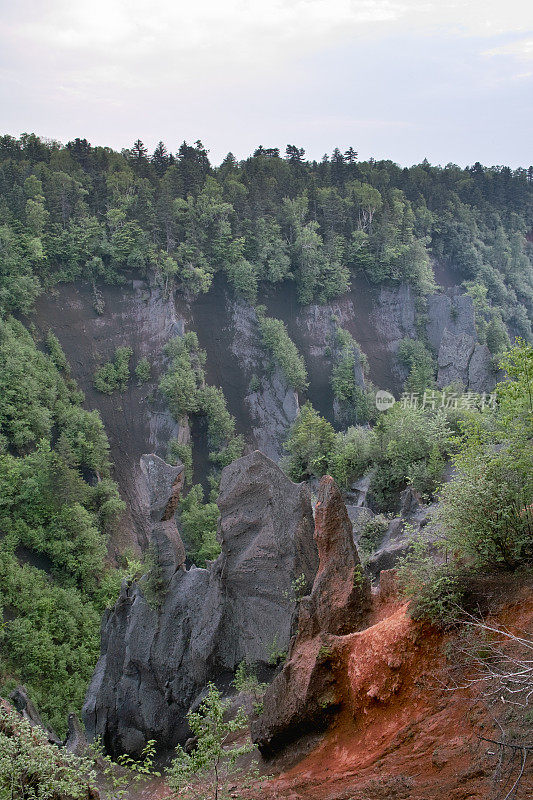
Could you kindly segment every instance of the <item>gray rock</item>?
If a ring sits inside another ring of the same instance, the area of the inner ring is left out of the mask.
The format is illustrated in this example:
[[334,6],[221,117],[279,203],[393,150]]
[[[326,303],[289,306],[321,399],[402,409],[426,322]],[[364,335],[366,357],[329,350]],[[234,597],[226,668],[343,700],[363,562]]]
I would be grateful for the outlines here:
[[259,391],[250,394],[246,397],[253,423],[252,434],[258,448],[272,459],[278,461],[283,454],[282,445],[287,435],[288,430],[298,415],[299,407],[298,396],[296,392],[288,386],[280,370],[276,368],[268,380],[263,380]]
[[479,393],[492,391],[498,378],[493,368],[493,358],[487,346],[479,344],[476,344],[468,366],[468,390]]
[[426,330],[429,341],[438,356],[438,369],[437,384],[440,389],[453,382],[460,383],[465,390],[476,392],[491,391],[495,384],[495,378],[492,368],[492,357],[487,347],[478,343],[475,322],[475,316],[472,298],[466,294],[462,294],[456,286],[442,294],[434,295],[428,298],[428,320]]
[[45,731],[48,737],[48,741],[54,744],[61,744],[61,741],[53,730],[44,723],[37,709],[27,694],[24,686],[19,686],[11,693],[10,698],[16,710],[32,727],[38,727]]
[[415,338],[417,334],[415,323],[416,310],[414,298],[409,284],[401,284],[397,287],[381,287],[379,296],[373,316],[379,336],[386,341],[388,348],[391,352],[396,352],[400,341],[406,337]]
[[262,376],[258,390],[247,394],[245,400],[250,416],[251,432],[255,446],[273,460],[278,461],[283,453],[283,446],[288,430],[296,418],[299,410],[298,393],[288,385],[280,369],[276,368],[271,372],[267,369],[271,357],[264,351],[259,333],[255,309],[243,300],[230,303],[234,333],[231,347],[232,351],[250,380],[253,374]]
[[150,543],[160,569],[162,579],[167,584],[178,568],[184,568],[186,557],[186,551],[174,518],[153,524],[150,537]]
[[171,748],[188,737],[185,714],[208,680],[235,668],[242,659],[267,663],[273,643],[280,649],[288,647],[296,604],[291,596],[291,582],[302,573],[311,585],[319,560],[313,538],[313,516],[306,486],[293,484],[270,459],[256,451],[223,469],[219,502],[221,513],[218,533],[222,555],[207,569],[177,570],[170,578],[159,607],[151,607],[142,594],[143,581],[129,586],[125,581],[115,607],[106,613],[102,625],[101,653],[82,713],[89,739],[100,734],[114,752],[138,753],[150,737],[162,748]]
[[219,632],[218,662],[224,667],[232,669],[242,660],[267,663],[274,644],[281,650],[288,648],[291,632],[291,618],[294,609],[292,583],[302,575],[310,589],[318,564],[318,555],[313,538],[314,524],[309,494],[305,485],[291,483],[277,466],[258,450],[224,469],[218,502],[221,513],[218,534],[222,552],[213,569],[213,575],[220,575],[217,583],[225,597]]
[[89,753],[90,746],[83,728],[76,714],[70,713],[68,719],[68,726],[67,737],[65,743],[65,747],[67,751],[77,756],[85,756]]
[[460,382],[466,389],[468,382],[468,368],[475,346],[475,341],[473,337],[466,333],[458,334],[453,334],[447,328],[444,332],[438,355],[438,372],[437,383],[440,389],[454,382]]
[[160,608],[151,608],[143,596],[141,586],[124,584],[117,603],[104,617],[102,625],[101,655],[91,682],[83,710],[83,718],[89,739],[99,736],[113,752],[139,753],[148,739],[153,738],[162,746],[173,747],[186,732],[184,718],[190,702],[207,677],[207,654],[198,654],[197,640],[191,642],[194,626],[202,616],[209,580],[208,571],[194,567],[187,571],[178,571],[172,578]]
[[140,460],[140,468],[145,480],[143,491],[144,501],[148,515],[152,522],[149,537],[150,549],[157,562],[162,580],[167,584],[178,568],[185,564],[186,552],[174,518],[185,476],[184,465],[180,463],[175,466],[170,465],[154,454],[144,454]]
[[146,484],[147,500],[150,517],[154,522],[171,519],[176,511],[184,479],[184,465],[180,463],[176,466],[169,465],[154,453],[141,455],[140,464],[141,472],[145,478]]
[[415,493],[408,489],[402,494],[402,514],[390,521],[384,537],[378,548],[366,562],[366,568],[375,580],[379,579],[380,573],[395,567],[399,558],[406,554],[414,538],[419,537],[420,531],[424,528],[424,539],[430,544],[436,540],[438,533],[437,529],[432,520],[437,504],[427,505],[421,504]]
[[472,299],[469,295],[460,294],[455,289],[450,289],[447,293],[430,296],[427,301],[427,310],[428,314],[427,333],[429,341],[436,352],[438,352],[446,329],[454,335],[466,334],[475,339],[477,335],[476,333],[474,311]]
[[297,636],[292,641],[287,661],[265,693],[263,714],[251,727],[252,737],[264,755],[270,756],[290,741],[305,733],[322,728],[341,703],[342,687],[335,679],[334,665],[342,648],[342,636],[364,628],[367,624],[371,605],[370,584],[363,575],[357,551],[352,539],[352,527],[339,491],[331,477],[325,476],[321,479],[315,513],[315,538],[318,548],[320,565],[309,596],[303,598],[300,604]]

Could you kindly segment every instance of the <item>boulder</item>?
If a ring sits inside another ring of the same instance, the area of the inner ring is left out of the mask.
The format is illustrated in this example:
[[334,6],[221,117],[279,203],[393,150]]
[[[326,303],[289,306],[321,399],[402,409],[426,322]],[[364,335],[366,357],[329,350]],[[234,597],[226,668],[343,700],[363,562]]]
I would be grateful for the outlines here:
[[148,594],[145,579],[131,585],[124,581],[117,604],[103,616],[101,654],[83,708],[83,717],[89,738],[100,735],[111,751],[138,754],[148,739],[155,739],[159,747],[166,750],[187,739],[186,713],[206,683],[232,671],[242,659],[268,663],[272,648],[288,648],[296,603],[291,586],[300,575],[311,586],[319,560],[313,538],[313,519],[309,495],[305,486],[293,484],[271,460],[258,451],[242,458],[223,470],[219,503],[221,514],[218,533],[221,549],[220,557],[206,569],[177,570],[170,578],[157,598]]
[[366,627],[371,606],[371,595],[369,582],[364,576],[353,540],[351,524],[339,491],[331,477],[326,476],[321,480],[315,512],[315,538],[319,553],[319,567],[310,596],[303,598],[300,604],[297,634],[291,644],[287,661],[266,692],[264,699],[264,714],[252,724],[252,737],[264,755],[269,756],[300,735],[322,728],[338,708],[342,698],[342,691],[335,675],[335,665],[338,653],[338,643],[344,635]]

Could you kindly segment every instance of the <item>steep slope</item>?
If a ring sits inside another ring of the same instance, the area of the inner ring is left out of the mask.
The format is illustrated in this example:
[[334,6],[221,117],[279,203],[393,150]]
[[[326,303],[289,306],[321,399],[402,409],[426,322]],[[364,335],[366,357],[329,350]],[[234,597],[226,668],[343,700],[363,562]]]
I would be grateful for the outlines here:
[[[499,793],[493,779],[500,755],[499,749],[479,737],[498,739],[500,735],[489,706],[475,689],[451,689],[449,666],[453,660],[454,637],[413,622],[406,613],[406,605],[391,605],[390,600],[380,611],[378,621],[366,630],[346,637],[335,667],[335,674],[342,683],[344,705],[338,718],[317,747],[295,765],[267,784],[263,796],[276,800],[438,800],[446,796],[457,800],[485,800],[489,797],[506,795],[520,773],[520,759],[508,762],[509,753],[503,755],[505,762]],[[531,632],[533,624],[533,595],[530,587],[521,589],[519,598],[507,603],[492,619],[495,624],[505,624],[508,631]],[[533,790],[533,769],[528,760],[516,798],[527,800]],[[468,665],[462,677],[468,677]]]
[[[158,287],[136,279],[120,287],[100,285],[103,313],[95,313],[93,290],[85,284],[61,285],[39,298],[33,320],[42,336],[51,329],[57,336],[72,367],[73,374],[86,395],[86,407],[99,409],[110,440],[115,477],[128,507],[120,531],[115,534],[114,545],[120,551],[129,543],[146,547],[149,524],[143,504],[139,458],[143,453],[153,452],[165,459],[170,439],[188,442],[192,432],[195,480],[203,483],[210,468],[205,430],[193,416],[192,427],[176,424],[156,386],[166,366],[164,347],[169,340],[189,329],[196,332],[207,357],[206,374],[208,382],[222,388],[239,433],[243,433],[249,450],[257,447],[277,461],[283,453],[282,444],[299,409],[299,400],[308,399],[328,419],[334,421],[334,399],[330,380],[332,363],[328,353],[336,324],[351,332],[369,361],[368,379],[379,388],[388,389],[398,396],[407,373],[396,357],[400,340],[417,336],[415,297],[407,284],[374,289],[364,278],[355,278],[350,292],[329,304],[299,306],[294,286],[287,283],[264,297],[268,312],[286,323],[289,334],[306,360],[310,388],[299,398],[279,369],[271,369],[271,359],[261,343],[255,310],[247,301],[235,299],[222,275],[217,274],[209,292],[188,300],[181,294],[166,297]],[[489,350],[476,342],[473,301],[455,288],[428,298],[427,336],[439,360],[438,385],[460,380],[467,390],[490,390],[494,384]],[[130,346],[133,351],[132,368],[145,356],[151,365],[151,380],[139,386],[131,379],[124,393],[107,396],[93,389],[94,371],[104,362],[112,360],[116,347]]]

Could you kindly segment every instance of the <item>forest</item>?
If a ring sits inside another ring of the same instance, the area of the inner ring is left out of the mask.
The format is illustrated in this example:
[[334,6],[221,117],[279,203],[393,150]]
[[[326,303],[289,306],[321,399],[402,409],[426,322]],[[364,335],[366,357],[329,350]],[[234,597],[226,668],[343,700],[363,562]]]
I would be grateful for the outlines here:
[[[101,613],[116,597],[122,580],[140,576],[143,566],[133,553],[124,553],[120,564],[108,558],[107,544],[124,506],[112,477],[106,433],[97,411],[87,410],[59,342],[51,332],[43,341],[35,333],[31,315],[36,299],[61,283],[82,282],[92,286],[95,314],[102,314],[99,287],[142,276],[158,284],[168,297],[177,292],[187,299],[209,291],[215,273],[223,273],[233,293],[255,306],[262,344],[294,390],[304,394],[307,383],[306,365],[281,320],[270,317],[258,302],[265,290],[282,292],[289,282],[296,286],[299,304],[324,303],[344,294],[355,275],[364,275],[372,286],[409,284],[415,294],[420,321],[424,319],[426,297],[436,289],[435,266],[445,263],[474,302],[478,340],[486,343],[496,362],[521,379],[519,397],[502,388],[500,410],[433,413],[396,408],[377,419],[369,397],[353,381],[355,358],[366,364],[357,342],[338,324],[331,346],[333,391],[344,416],[340,431],[305,403],[287,438],[284,468],[293,480],[313,479],[329,471],[343,488],[373,466],[372,492],[377,511],[393,510],[399,492],[409,484],[431,499],[440,483],[446,460],[456,453],[467,482],[447,489],[449,536],[455,547],[460,517],[470,497],[494,496],[503,472],[516,476],[508,503],[521,503],[530,464],[531,410],[530,385],[533,291],[533,169],[419,164],[405,169],[390,161],[360,161],[354,148],[308,162],[302,148],[288,144],[285,151],[261,146],[240,162],[230,152],[218,167],[211,164],[203,142],[183,143],[172,153],[161,141],[151,155],[140,140],[121,152],[76,139],[64,145],[28,134],[0,137],[0,612],[0,690],[3,695],[22,680],[46,719],[62,736],[68,709],[79,710],[98,655]],[[193,330],[165,346],[167,369],[158,386],[174,418],[200,414],[206,421],[212,469],[208,502],[199,483],[190,488],[192,457],[189,446],[171,441],[170,455],[187,465],[189,490],[181,505],[181,520],[192,558],[200,565],[216,555],[217,489],[221,469],[243,453],[243,444],[220,388],[206,383],[204,354]],[[435,359],[423,334],[402,343],[399,355],[408,370],[407,389],[434,388]],[[94,375],[94,387],[105,395],[123,391],[130,377],[128,348],[123,348]],[[470,546],[482,563],[498,562],[498,553],[477,552],[487,537],[481,504],[472,511]],[[530,555],[521,529],[505,557],[511,566]],[[145,360],[134,367],[138,382],[149,380],[150,364]],[[488,442],[496,439],[503,448],[487,462]]]

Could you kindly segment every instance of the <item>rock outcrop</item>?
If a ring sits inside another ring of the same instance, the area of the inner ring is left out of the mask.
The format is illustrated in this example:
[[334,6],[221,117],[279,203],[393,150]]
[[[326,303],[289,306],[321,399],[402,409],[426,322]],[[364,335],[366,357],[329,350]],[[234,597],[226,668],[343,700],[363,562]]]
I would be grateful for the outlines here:
[[460,293],[455,287],[444,293],[428,297],[428,320],[426,328],[428,339],[437,355],[438,363],[437,385],[440,389],[453,382],[462,384],[465,390],[477,392],[490,391],[494,388],[496,377],[492,368],[492,356],[486,345],[480,344],[477,340],[473,302],[469,295]]
[[37,709],[27,694],[24,686],[19,686],[10,694],[10,699],[16,711],[33,727],[38,727],[45,731],[49,742],[55,744],[63,744],[54,731],[44,723]]
[[[93,288],[88,284],[60,284],[54,293],[44,293],[39,297],[33,319],[37,329],[44,338],[50,328],[58,338],[67,357],[74,377],[85,394],[86,408],[99,410],[109,439],[113,474],[127,507],[120,522],[112,536],[111,547],[118,553],[130,546],[139,551],[147,549],[151,521],[144,500],[145,478],[140,469],[140,458],[144,453],[153,452],[165,457],[170,440],[189,441],[188,425],[175,423],[164,399],[157,391],[159,380],[166,369],[165,344],[175,336],[184,335],[184,317],[178,314],[172,296],[168,296],[162,289],[143,280],[134,280],[121,286],[99,285],[98,290],[104,303],[103,314],[95,313]],[[150,362],[151,374],[149,381],[141,384],[132,379],[118,401],[116,394],[107,396],[95,390],[93,383],[94,372],[102,363],[113,360],[115,349],[126,345],[133,350],[131,369],[145,356]]]
[[[279,460],[283,451],[282,445],[286,438],[288,430],[296,418],[299,410],[298,394],[287,382],[279,368],[269,369],[270,358],[262,345],[257,322],[256,310],[244,300],[230,302],[230,307],[234,332],[231,348],[248,380],[248,390],[244,399],[250,416],[249,422],[254,443],[259,450],[274,460]],[[255,374],[256,386],[250,386],[250,381]],[[262,376],[260,381],[258,375]]]
[[303,598],[300,603],[297,635],[292,641],[287,660],[282,670],[267,690],[264,700],[264,714],[252,725],[252,735],[263,754],[270,755],[290,741],[305,733],[322,728],[340,704],[342,688],[336,679],[334,667],[338,642],[345,635],[364,628],[367,623],[371,604],[370,585],[363,572],[353,540],[352,526],[339,491],[331,477],[326,476],[321,480],[315,514],[315,539],[318,547],[320,564],[310,595]]
[[158,598],[148,603],[143,593],[144,580],[130,585],[124,583],[117,604],[103,617],[101,655],[87,695],[83,716],[89,738],[100,734],[110,751],[138,753],[150,737],[162,748],[171,748],[186,737],[185,714],[208,680],[226,675],[242,660],[268,663],[272,647],[288,648],[295,605],[290,586],[301,574],[311,586],[318,564],[310,499],[306,486],[293,484],[271,460],[258,451],[242,458],[223,470],[219,502],[221,513],[218,535],[221,546],[221,556],[207,569],[178,570],[170,576]]
[[180,463],[175,466],[170,465],[154,454],[146,454],[141,457],[140,464],[141,472],[145,480],[144,502],[151,521],[151,527],[149,531],[149,545],[151,552],[157,563],[163,580],[168,582],[177,569],[184,566],[186,558],[185,548],[175,521],[175,516],[185,476],[185,466]]

